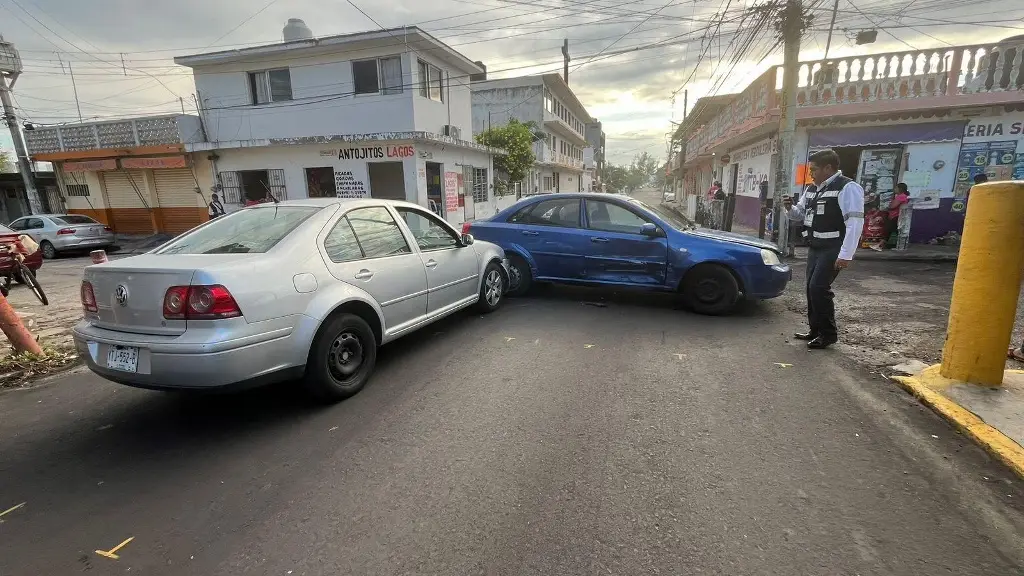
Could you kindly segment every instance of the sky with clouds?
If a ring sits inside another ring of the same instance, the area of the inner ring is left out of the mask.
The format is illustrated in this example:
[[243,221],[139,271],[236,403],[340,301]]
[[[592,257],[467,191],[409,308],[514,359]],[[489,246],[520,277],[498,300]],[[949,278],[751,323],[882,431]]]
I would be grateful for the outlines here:
[[[781,49],[773,50],[772,31],[755,25],[750,9],[758,3],[750,0],[648,0],[626,3],[593,0],[351,0],[382,26],[419,25],[473,60],[483,60],[493,78],[561,70],[561,43],[570,39],[570,84],[590,113],[604,123],[610,161],[622,164],[643,150],[663,158],[670,124],[683,118],[683,87],[687,89],[690,108],[700,95],[740,90],[771,64],[781,63]],[[213,49],[279,41],[283,24],[291,17],[303,18],[317,36],[377,29],[377,25],[346,0],[177,0],[173,3],[124,0],[0,0],[0,33],[19,48],[26,69],[14,88],[19,119],[45,124],[77,121],[79,116],[68,68],[74,69],[82,118],[91,119],[189,110],[194,87],[188,69],[173,65],[171,57]],[[944,47],[989,42],[1024,32],[1024,3],[1016,0],[840,0],[830,56]],[[828,0],[804,0],[815,19],[802,44],[802,61],[822,57],[833,3]],[[851,32],[876,26],[882,30],[873,46],[853,46]],[[10,136],[0,133],[0,148],[10,149]],[[748,50],[735,57],[753,36]]]

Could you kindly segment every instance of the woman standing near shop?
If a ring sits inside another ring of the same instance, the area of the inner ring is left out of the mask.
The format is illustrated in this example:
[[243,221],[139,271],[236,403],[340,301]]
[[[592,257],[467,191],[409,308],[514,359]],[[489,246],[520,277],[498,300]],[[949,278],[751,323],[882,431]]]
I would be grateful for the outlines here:
[[909,203],[909,194],[907,185],[901,181],[897,186],[896,193],[890,203],[888,209],[882,246],[885,247],[892,235],[898,231],[898,227],[900,212],[902,206]]

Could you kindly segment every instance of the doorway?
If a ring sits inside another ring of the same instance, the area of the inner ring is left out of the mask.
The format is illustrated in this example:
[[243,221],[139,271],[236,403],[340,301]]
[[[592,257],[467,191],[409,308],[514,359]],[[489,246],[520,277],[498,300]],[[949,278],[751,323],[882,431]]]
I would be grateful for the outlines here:
[[425,165],[427,185],[427,194],[428,206],[431,211],[444,219],[443,184],[441,174],[441,164],[434,162],[426,162]]
[[405,201],[407,198],[405,188],[404,171],[403,162],[372,162],[367,164],[370,184],[370,194],[373,198]]

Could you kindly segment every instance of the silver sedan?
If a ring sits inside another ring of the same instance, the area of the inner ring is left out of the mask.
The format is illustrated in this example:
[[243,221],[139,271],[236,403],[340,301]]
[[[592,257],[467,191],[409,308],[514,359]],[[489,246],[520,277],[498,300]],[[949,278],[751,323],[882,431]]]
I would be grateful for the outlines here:
[[202,389],[240,387],[296,379],[321,398],[337,401],[361,390],[374,368],[377,347],[471,305],[485,312],[496,310],[504,300],[509,272],[502,248],[458,233],[446,222],[416,204],[382,200],[309,199],[253,206],[208,222],[146,254],[86,267],[81,290],[84,318],[72,331],[77,350],[92,371],[110,380],[132,386],[156,389]]
[[9,228],[28,235],[39,244],[43,257],[48,259],[56,257],[61,251],[90,250],[109,247],[114,244],[115,236],[111,228],[87,216],[76,214],[36,214],[17,219],[10,224]]

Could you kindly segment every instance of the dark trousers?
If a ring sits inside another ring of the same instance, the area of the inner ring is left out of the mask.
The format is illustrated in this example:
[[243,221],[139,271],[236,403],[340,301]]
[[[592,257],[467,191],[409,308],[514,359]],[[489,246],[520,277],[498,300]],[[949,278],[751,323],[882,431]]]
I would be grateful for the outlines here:
[[837,337],[837,327],[835,317],[834,295],[831,286],[838,273],[834,266],[840,251],[840,246],[835,247],[819,248],[811,247],[808,252],[807,261],[806,282],[808,322],[811,333],[830,339]]

